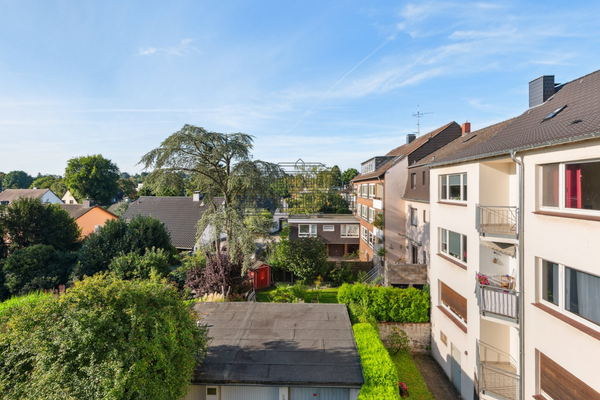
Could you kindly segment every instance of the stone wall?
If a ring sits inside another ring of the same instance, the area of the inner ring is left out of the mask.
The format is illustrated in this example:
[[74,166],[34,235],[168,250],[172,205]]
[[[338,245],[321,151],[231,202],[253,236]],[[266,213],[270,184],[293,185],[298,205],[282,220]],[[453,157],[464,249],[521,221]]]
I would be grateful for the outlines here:
[[380,332],[380,337],[383,342],[386,343],[387,336],[391,333],[392,328],[396,327],[405,331],[410,341],[410,353],[421,353],[428,352],[431,346],[431,323],[406,323],[384,322],[379,322],[378,324]]
[[403,264],[386,262],[385,267],[385,283],[387,287],[393,284],[417,285],[422,285],[427,284],[427,265],[423,264]]

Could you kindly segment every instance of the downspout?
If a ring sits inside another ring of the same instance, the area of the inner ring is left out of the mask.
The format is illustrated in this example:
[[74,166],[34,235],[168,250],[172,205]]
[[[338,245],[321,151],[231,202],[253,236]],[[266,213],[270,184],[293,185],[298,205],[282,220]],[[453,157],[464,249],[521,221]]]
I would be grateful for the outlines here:
[[524,325],[524,253],[523,245],[524,239],[523,234],[524,226],[524,165],[522,161],[517,159],[515,150],[511,150],[510,154],[512,161],[519,165],[518,179],[519,185],[518,194],[519,192],[518,227],[518,251],[519,255],[518,260],[519,282],[519,287],[520,291],[519,300],[520,315],[519,322],[519,360],[520,364],[519,369],[520,373],[519,388],[519,394],[518,399],[523,400],[525,388],[524,380],[525,372],[525,356],[524,352],[525,338],[523,329]]

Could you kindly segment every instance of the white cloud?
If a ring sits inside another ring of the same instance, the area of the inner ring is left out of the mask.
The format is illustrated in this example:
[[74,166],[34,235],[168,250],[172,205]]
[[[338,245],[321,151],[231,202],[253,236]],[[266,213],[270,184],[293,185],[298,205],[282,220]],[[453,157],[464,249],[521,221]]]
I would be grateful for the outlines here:
[[140,56],[145,56],[161,54],[165,55],[182,56],[195,52],[198,53],[200,52],[196,47],[192,45],[193,40],[189,38],[180,40],[182,41],[179,44],[174,46],[162,48],[158,48],[149,46],[140,48],[137,54]]

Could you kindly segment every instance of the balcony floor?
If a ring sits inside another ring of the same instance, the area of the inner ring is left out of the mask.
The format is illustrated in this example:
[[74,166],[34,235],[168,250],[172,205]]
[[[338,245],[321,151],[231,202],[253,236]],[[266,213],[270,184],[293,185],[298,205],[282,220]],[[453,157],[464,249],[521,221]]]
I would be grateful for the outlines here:
[[496,236],[507,236],[511,237],[517,235],[516,225],[512,224],[480,224],[481,232],[487,235]]
[[517,371],[515,367],[508,363],[502,363],[484,362],[483,365],[480,387],[485,390],[485,393],[494,397],[502,399],[517,400],[517,380],[491,368],[485,368],[486,365],[505,371],[516,376]]

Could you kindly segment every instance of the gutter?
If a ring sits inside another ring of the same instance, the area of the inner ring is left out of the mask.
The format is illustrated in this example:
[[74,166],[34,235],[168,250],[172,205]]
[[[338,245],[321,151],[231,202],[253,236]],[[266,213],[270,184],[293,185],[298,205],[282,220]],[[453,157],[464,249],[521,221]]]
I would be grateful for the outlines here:
[[524,229],[524,166],[523,161],[516,158],[516,150],[510,150],[510,158],[519,166],[519,187],[518,191],[519,195],[519,220],[518,237],[519,245],[518,252],[519,288],[520,292],[519,301],[520,314],[519,323],[519,368],[520,376],[518,392],[518,399],[523,400],[524,398],[525,386],[524,382],[525,372],[524,374],[525,357],[524,346],[525,346],[524,323],[525,314],[524,309],[524,246],[523,248],[524,237],[523,233]]
[[577,137],[573,137],[546,142],[539,144],[535,144],[529,145],[507,150],[503,150],[485,154],[466,157],[459,159],[446,162],[440,162],[436,163],[415,165],[412,168],[427,166],[431,168],[471,161],[499,156],[504,156],[508,154],[543,148],[555,146],[563,144],[574,143],[591,139],[600,138],[600,131],[588,134]]

